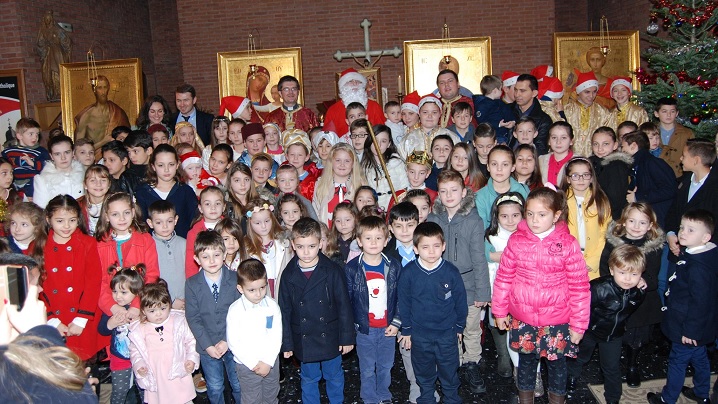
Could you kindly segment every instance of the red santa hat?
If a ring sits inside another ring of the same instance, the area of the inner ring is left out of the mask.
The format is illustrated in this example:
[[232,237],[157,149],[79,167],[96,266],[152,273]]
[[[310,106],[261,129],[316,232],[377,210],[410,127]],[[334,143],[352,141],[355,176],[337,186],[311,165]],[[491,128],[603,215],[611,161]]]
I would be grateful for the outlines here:
[[197,164],[201,165],[202,163],[201,157],[197,151],[192,150],[185,153],[180,156],[181,166],[184,169],[193,164]]
[[558,78],[552,77],[545,77],[543,81],[539,83],[538,98],[540,99],[545,96],[553,100],[562,98],[564,94],[562,82]]
[[628,77],[624,77],[618,76],[620,77],[615,77],[611,79],[610,80],[610,90],[612,91],[615,86],[622,85],[626,87],[631,95],[632,93],[632,79]]
[[258,123],[249,123],[242,127],[241,132],[243,141],[247,141],[245,140],[250,136],[257,134],[262,134],[264,137],[264,132],[262,124]]
[[540,65],[531,70],[530,74],[535,77],[540,82],[542,82],[545,77],[552,77],[554,70],[553,66],[549,65]]
[[220,116],[224,115],[226,111],[230,112],[233,118],[239,118],[244,109],[247,108],[250,103],[250,100],[244,97],[238,96],[226,96],[221,99],[219,114]]
[[436,96],[432,93],[426,95],[421,98],[418,104],[418,108],[420,109],[424,104],[429,103],[435,103],[439,108],[443,108],[443,105],[441,100]]
[[511,71],[504,71],[501,78],[504,87],[509,87],[515,85],[519,76],[519,74],[515,72]]
[[419,110],[419,103],[421,98],[416,90],[408,94],[403,98],[403,102],[401,106],[401,110],[407,109],[408,110],[418,114]]
[[365,87],[367,83],[367,79],[354,68],[350,68],[341,72],[340,77],[338,81],[338,85],[340,89],[346,85],[349,81],[356,80],[360,81]]
[[588,71],[590,72],[585,72],[579,73],[575,90],[577,94],[591,87],[596,87],[598,90],[599,84],[593,71]]

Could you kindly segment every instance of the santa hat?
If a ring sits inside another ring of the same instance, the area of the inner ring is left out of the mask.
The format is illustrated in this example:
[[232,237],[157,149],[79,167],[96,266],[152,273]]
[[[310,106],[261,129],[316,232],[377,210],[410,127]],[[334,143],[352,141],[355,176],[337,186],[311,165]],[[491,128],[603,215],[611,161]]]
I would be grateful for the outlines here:
[[257,134],[262,134],[264,137],[264,132],[262,124],[258,123],[249,123],[242,127],[241,132],[243,141],[247,141],[245,140],[250,136]]
[[338,81],[338,85],[340,89],[346,85],[349,81],[356,80],[360,81],[365,87],[367,83],[367,79],[353,68],[349,68],[341,72],[340,77]]
[[401,110],[406,109],[410,111],[418,114],[419,110],[419,103],[421,98],[416,90],[412,92],[403,97],[403,102],[401,106]]
[[181,166],[184,169],[193,164],[197,164],[202,165],[202,159],[197,151],[192,150],[185,153],[180,156]]
[[332,131],[326,131],[322,130],[322,131],[317,132],[314,136],[312,140],[313,145],[315,150],[317,150],[322,140],[326,140],[332,147],[340,141],[336,133]]
[[418,107],[421,108],[424,104],[429,103],[435,103],[439,108],[443,108],[443,105],[441,100],[436,96],[432,93],[431,93],[422,97],[419,102]]
[[553,66],[549,65],[540,65],[531,70],[530,74],[536,78],[539,82],[543,81],[544,77],[552,77],[554,70]]
[[519,74],[512,71],[504,71],[501,78],[504,87],[509,87],[515,85],[519,76]]
[[295,144],[300,144],[306,148],[307,152],[311,152],[312,148],[311,143],[307,134],[307,133],[299,129],[291,129],[293,130],[288,130],[282,133],[282,137],[284,150],[287,150],[288,147]]
[[598,90],[599,84],[593,71],[588,71],[590,72],[585,72],[579,73],[575,90],[577,94],[591,87],[596,87]]
[[220,116],[224,115],[226,111],[230,112],[233,118],[239,118],[244,109],[247,108],[250,103],[250,100],[244,97],[238,96],[226,96],[221,99],[219,114]]
[[548,98],[553,100],[562,98],[564,94],[563,90],[563,86],[561,82],[558,78],[552,77],[545,77],[543,81],[539,83],[538,98],[541,99],[544,97],[548,97]]
[[621,76],[610,79],[610,90],[612,91],[615,86],[622,85],[626,87],[628,89],[629,93],[632,93],[632,79],[628,77],[619,77]]

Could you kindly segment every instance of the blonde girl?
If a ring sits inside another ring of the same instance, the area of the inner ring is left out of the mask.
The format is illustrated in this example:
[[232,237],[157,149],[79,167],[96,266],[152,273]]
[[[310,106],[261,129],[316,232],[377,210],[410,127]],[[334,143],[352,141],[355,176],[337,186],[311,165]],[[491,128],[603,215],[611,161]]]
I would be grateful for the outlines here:
[[220,144],[228,144],[228,127],[229,121],[227,117],[223,116],[217,116],[212,120],[211,144],[204,147],[202,154],[202,167],[209,172],[209,160],[214,147]]
[[205,147],[194,126],[188,122],[181,122],[176,124],[174,135],[170,140],[170,145],[175,146],[180,143],[187,143],[191,145],[198,154],[202,155]]
[[266,266],[269,290],[271,297],[276,298],[282,271],[293,256],[289,241],[282,237],[282,228],[273,213],[275,209],[273,205],[262,199],[257,199],[249,202],[245,216],[247,220],[247,231],[245,243],[249,257],[259,259]]
[[347,200],[351,201],[357,189],[363,185],[367,185],[361,166],[352,146],[345,143],[338,143],[332,147],[329,162],[316,184],[312,202],[320,222],[325,222],[330,228],[334,209],[338,204]]
[[101,275],[101,265],[96,241],[86,233],[86,228],[78,202],[71,195],[58,195],[49,201],[46,208],[46,220],[50,229],[44,251],[45,278],[42,285],[45,291],[42,295],[48,313],[48,324],[56,327],[60,334],[66,337],[67,346],[80,356],[81,360],[87,360],[106,344],[99,344],[97,326],[101,317],[97,303],[100,295]]
[[144,389],[144,401],[149,404],[162,403],[190,403],[196,396],[191,373],[199,367],[199,355],[196,350],[196,341],[186,321],[184,312],[171,310],[171,298],[165,282],[161,280],[157,283],[149,283],[144,286],[140,294],[141,321],[130,324],[130,355],[133,369],[138,385]]
[[86,169],[84,179],[85,195],[78,200],[82,209],[83,215],[87,225],[89,235],[94,235],[100,216],[102,205],[108,193],[112,183],[112,179],[108,170],[104,165],[94,164]]
[[[100,258],[101,268],[108,268],[112,266],[129,267],[142,263],[146,266],[147,270],[145,277],[147,283],[155,282],[159,277],[159,268],[157,252],[154,240],[150,234],[146,232],[146,227],[132,198],[129,194],[120,192],[110,195],[103,204],[95,235],[98,244],[97,248]],[[112,296],[110,285],[112,275],[102,270],[102,286],[100,290],[99,308],[107,315],[115,315],[125,313],[132,320],[139,319],[139,302],[136,298],[129,309],[116,304]]]
[[233,271],[237,271],[240,263],[248,258],[246,254],[246,249],[244,243],[244,233],[237,221],[227,217],[223,219],[216,225],[215,229],[222,237],[226,250],[226,254],[225,263],[228,268]]
[[576,157],[569,161],[564,168],[564,177],[560,188],[565,192],[567,200],[568,222],[570,233],[578,240],[589,270],[589,276],[591,280],[599,277],[599,266],[601,254],[605,245],[605,240],[607,228],[611,220],[611,208],[608,199],[598,183],[593,167],[588,159],[581,157]]
[[284,154],[284,150],[280,142],[281,131],[278,125],[274,123],[266,123],[262,126],[265,134],[266,151],[278,164],[282,164],[286,159]]

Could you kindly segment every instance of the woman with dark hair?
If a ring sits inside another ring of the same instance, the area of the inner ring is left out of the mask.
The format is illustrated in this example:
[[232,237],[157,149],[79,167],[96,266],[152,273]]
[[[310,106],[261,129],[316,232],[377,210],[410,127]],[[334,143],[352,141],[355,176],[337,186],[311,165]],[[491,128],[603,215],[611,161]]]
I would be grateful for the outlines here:
[[146,130],[151,126],[155,124],[161,124],[166,127],[171,138],[173,131],[170,122],[171,111],[168,102],[160,95],[154,95],[146,98],[144,103],[138,114],[136,121],[137,128]]

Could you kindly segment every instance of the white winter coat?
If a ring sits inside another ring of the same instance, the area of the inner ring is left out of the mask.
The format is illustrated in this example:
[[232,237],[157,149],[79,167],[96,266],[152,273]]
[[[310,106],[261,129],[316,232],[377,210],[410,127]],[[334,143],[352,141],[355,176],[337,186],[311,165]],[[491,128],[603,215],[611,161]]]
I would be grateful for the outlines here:
[[47,161],[41,173],[34,177],[34,191],[33,202],[44,209],[50,200],[56,196],[67,194],[77,199],[84,195],[84,167],[77,161],[73,159],[70,172],[59,172],[52,161]]

